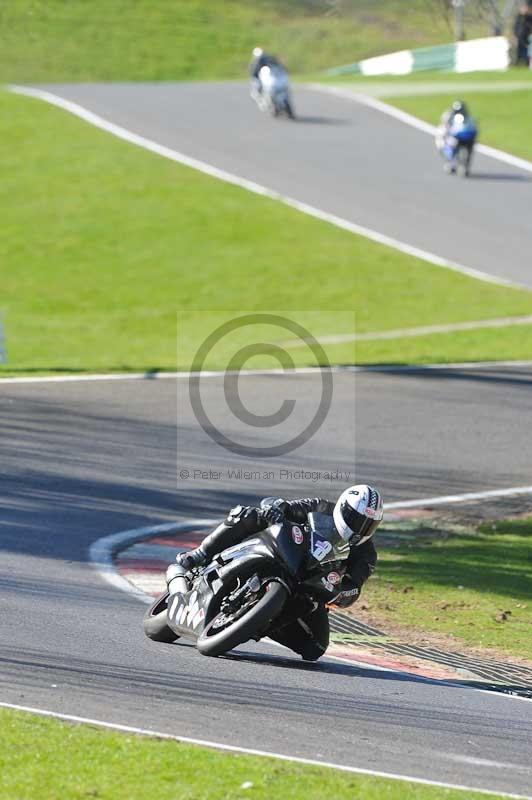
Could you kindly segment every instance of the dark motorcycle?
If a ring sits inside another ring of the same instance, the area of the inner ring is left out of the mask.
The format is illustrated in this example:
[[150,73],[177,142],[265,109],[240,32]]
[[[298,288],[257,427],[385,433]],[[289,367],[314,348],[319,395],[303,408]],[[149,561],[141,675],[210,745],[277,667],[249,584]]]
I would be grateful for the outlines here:
[[295,117],[288,76],[284,68],[279,65],[273,66],[265,65],[260,69],[258,78],[252,81],[251,90],[251,96],[262,111],[270,113],[274,117],[284,115],[291,119]]
[[144,618],[144,631],[149,638],[156,641],[171,642],[182,636],[194,640],[199,651],[206,656],[219,656],[251,639],[258,641],[266,636],[275,639],[276,633],[301,615],[301,609],[311,612],[317,602],[330,602],[339,590],[338,586],[346,569],[349,547],[338,534],[330,516],[312,512],[304,526],[287,521],[271,525],[262,532],[220,553],[209,565],[186,572],[172,580],[180,582],[179,591],[171,594],[167,592],[156,600]]

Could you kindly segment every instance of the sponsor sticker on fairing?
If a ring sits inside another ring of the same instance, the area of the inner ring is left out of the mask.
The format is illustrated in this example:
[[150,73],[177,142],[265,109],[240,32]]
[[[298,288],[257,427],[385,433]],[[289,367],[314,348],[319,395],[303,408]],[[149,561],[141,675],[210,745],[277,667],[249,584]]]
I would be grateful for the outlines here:
[[327,556],[332,549],[332,544],[325,540],[318,540],[315,544],[312,553],[313,556],[316,560],[321,561]]
[[327,575],[327,581],[332,584],[335,585],[339,583],[341,579],[340,575],[336,572],[332,572]]
[[292,528],[292,537],[294,542],[298,545],[302,544],[303,540],[304,540],[304,536],[300,528],[299,527],[294,525]]

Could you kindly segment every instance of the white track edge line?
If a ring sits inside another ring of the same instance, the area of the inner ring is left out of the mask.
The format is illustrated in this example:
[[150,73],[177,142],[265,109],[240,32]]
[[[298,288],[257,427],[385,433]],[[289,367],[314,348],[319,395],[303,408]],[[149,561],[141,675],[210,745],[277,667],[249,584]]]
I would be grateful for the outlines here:
[[532,494],[532,486],[524,486],[520,487],[511,487],[506,489],[492,490],[451,495],[447,495],[421,499],[416,499],[408,501],[399,501],[385,504],[385,509],[405,509],[419,507],[429,507],[443,505],[456,504],[469,501],[503,497],[508,497]]
[[[339,96],[362,104],[386,114],[412,127],[434,136],[437,131],[437,127],[422,120],[417,117],[379,99],[345,88],[317,83],[306,84],[311,89]],[[506,152],[484,144],[477,144],[476,149],[480,153],[528,172],[532,173],[532,162],[518,157]]]
[[26,706],[4,702],[0,702],[0,707],[31,713],[37,715],[75,723],[82,723],[117,731],[200,746],[239,754],[269,758],[289,762],[330,769],[334,769],[345,772],[389,779],[407,781],[419,784],[436,786],[488,795],[492,795],[519,800],[532,800],[530,796],[509,793],[435,781],[398,774],[347,766],[328,762],[317,761],[300,757],[218,743],[207,740],[198,739],[115,723]]
[[[2,378],[0,372],[0,386],[13,384],[66,383],[101,381],[147,380],[174,379],[187,379],[194,375],[199,375],[203,378],[221,377],[234,374],[240,377],[278,375],[289,377],[294,374],[308,374],[319,373],[328,368],[318,367],[302,367],[287,371],[279,368],[234,371],[222,370],[210,370],[199,372],[180,371],[172,372],[107,373],[37,376],[11,377]],[[422,372],[428,370],[474,370],[490,368],[495,369],[503,367],[532,367],[532,361],[526,360],[503,361],[458,362],[427,364],[395,365],[391,364],[350,366],[331,366],[331,371],[335,373],[351,372],[356,373],[401,373]]]
[[468,267],[361,225],[354,223],[268,188],[255,182],[238,176],[134,133],[101,117],[80,105],[47,91],[19,85],[9,85],[9,90],[14,93],[39,99],[61,108],[97,127],[122,139],[166,158],[185,165],[228,183],[232,184],[277,201],[315,218],[399,251],[436,266],[443,267],[482,281],[530,291],[530,287]]
[[217,520],[205,519],[198,519],[178,523],[174,522],[123,531],[100,538],[91,544],[89,548],[89,556],[91,564],[106,582],[117,588],[130,594],[145,603],[152,603],[152,598],[120,575],[114,565],[113,556],[122,545],[163,533],[184,531],[199,525],[205,527],[212,524],[216,524]]
[[[354,342],[378,341],[427,336],[439,334],[494,328],[498,329],[516,326],[527,326],[532,324],[532,315],[508,317],[428,325],[415,327],[362,333],[333,334],[317,337],[317,341],[322,345],[347,343]],[[284,346],[290,349],[304,347],[309,345],[309,339],[296,339],[283,342]]]

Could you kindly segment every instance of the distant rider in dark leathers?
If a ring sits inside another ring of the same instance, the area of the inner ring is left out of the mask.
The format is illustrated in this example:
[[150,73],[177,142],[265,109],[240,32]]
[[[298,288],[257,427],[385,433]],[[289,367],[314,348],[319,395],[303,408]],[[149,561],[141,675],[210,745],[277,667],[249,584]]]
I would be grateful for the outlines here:
[[262,86],[259,75],[260,71],[264,66],[284,68],[280,62],[273,56],[266,53],[259,47],[255,47],[252,52],[252,61],[250,62],[249,71],[254,89],[260,94],[262,91]]
[[[177,564],[187,570],[206,565],[220,552],[263,530],[270,525],[286,520],[301,525],[307,523],[310,512],[319,512],[333,517],[334,525],[341,538],[351,546],[341,581],[332,589],[331,600],[337,607],[346,608],[358,599],[363,584],[374,571],[377,560],[377,553],[372,538],[383,517],[383,506],[381,497],[378,491],[366,485],[357,485],[344,490],[336,503],[320,498],[307,498],[291,501],[272,499],[269,505],[258,507],[237,506],[231,510],[226,520],[204,539],[198,549],[176,555]],[[329,643],[329,630],[328,611],[324,603],[305,598],[295,602],[287,624],[273,632],[270,636],[298,653],[306,660],[317,660],[326,650]],[[168,567],[167,578],[170,592],[175,565]]]

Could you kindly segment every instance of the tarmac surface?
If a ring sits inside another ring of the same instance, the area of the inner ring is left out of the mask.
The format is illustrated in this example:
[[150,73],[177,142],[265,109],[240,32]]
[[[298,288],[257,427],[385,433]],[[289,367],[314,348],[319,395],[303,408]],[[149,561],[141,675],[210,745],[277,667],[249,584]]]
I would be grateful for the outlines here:
[[[80,383],[0,384],[2,507],[0,518],[0,604],[3,610],[0,637],[0,688],[3,701],[231,744],[364,768],[529,795],[532,784],[532,706],[526,701],[464,687],[433,683],[408,675],[326,660],[313,666],[268,645],[246,645],[225,658],[207,659],[188,644],[156,645],[143,637],[141,621],[145,606],[106,583],[88,561],[89,544],[108,534],[182,518],[219,517],[236,502],[254,502],[265,494],[282,493],[289,497],[322,494],[334,496],[344,480],[296,477],[301,466],[309,473],[345,471],[379,485],[387,501],[531,484],[532,428],[525,424],[532,410],[532,368],[335,373],[332,411],[323,426],[300,450],[269,461],[272,479],[230,477],[228,467],[261,472],[263,463],[223,450],[198,426],[181,379],[103,381]],[[319,391],[319,375],[310,373],[287,378],[255,375],[243,379],[246,401],[258,414],[273,410],[285,390],[303,406],[291,425],[299,425],[309,396]],[[220,379],[211,378],[205,385],[206,404],[216,405]],[[265,429],[248,429],[248,442],[258,447],[270,436]],[[228,429],[236,438],[246,433],[238,422]],[[200,477],[210,469],[222,473],[216,480]],[[278,478],[280,469],[292,470],[293,477]],[[192,472],[188,479],[178,477],[184,468]]]
[[305,203],[460,264],[532,287],[532,229],[529,210],[532,204],[532,174],[484,155],[476,154],[471,179],[464,181],[444,174],[432,137],[376,110],[349,99],[298,86],[294,90],[298,122],[273,119],[260,112],[250,98],[246,83],[160,83],[156,84],[88,84],[40,86],[142,136]]

